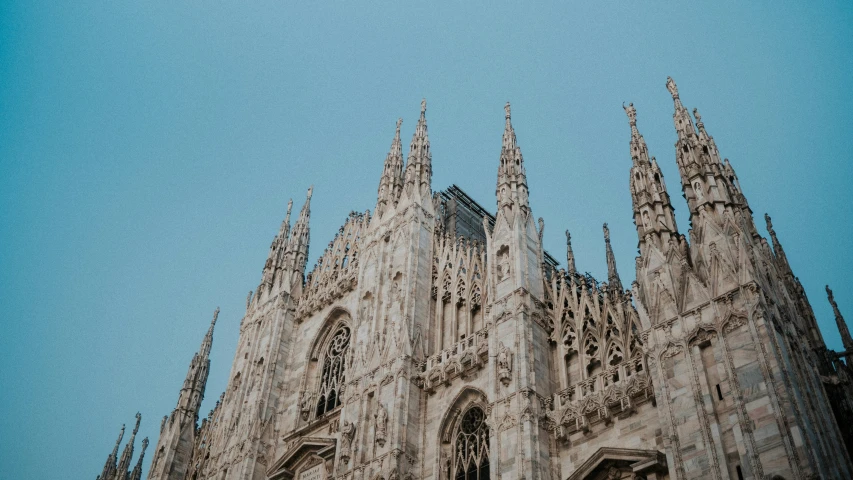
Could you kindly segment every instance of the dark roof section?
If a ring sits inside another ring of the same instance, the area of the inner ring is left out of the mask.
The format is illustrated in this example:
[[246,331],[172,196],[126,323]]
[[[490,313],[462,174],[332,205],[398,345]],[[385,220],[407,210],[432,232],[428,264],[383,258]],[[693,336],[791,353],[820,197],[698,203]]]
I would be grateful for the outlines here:
[[[488,211],[455,184],[444,190],[437,192],[444,202],[456,201],[456,209],[450,214],[455,216],[454,223],[456,234],[471,237],[480,237],[484,241],[485,237],[482,231],[482,217],[487,218],[491,229],[495,224],[495,216]],[[546,251],[544,251],[544,259],[546,263],[556,270],[559,265],[558,261]],[[464,208],[460,212],[459,208],[460,206]]]

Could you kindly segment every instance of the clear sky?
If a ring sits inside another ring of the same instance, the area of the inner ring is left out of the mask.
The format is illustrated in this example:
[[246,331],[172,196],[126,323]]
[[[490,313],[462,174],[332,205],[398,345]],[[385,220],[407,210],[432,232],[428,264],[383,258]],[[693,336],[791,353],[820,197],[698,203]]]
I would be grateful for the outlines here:
[[853,2],[582,2],[587,6],[525,2],[355,2],[67,1],[0,1],[0,219],[0,479],[96,478],[123,422],[130,425],[137,410],[144,414],[140,436],[151,437],[146,473],[162,416],[174,408],[183,378],[217,305],[221,307],[203,416],[225,387],[248,291],[257,287],[267,252],[291,196],[298,210],[313,183],[310,267],[350,211],[373,209],[379,177],[398,115],[403,117],[404,144],[412,134],[422,96],[427,98],[435,190],[456,183],[491,210],[506,101],[512,101],[513,121],[526,162],[533,212],[546,220],[545,247],[560,260],[564,259],[564,229],[571,229],[580,270],[607,277],[601,223],[609,222],[620,272],[626,285],[633,279],[636,244],[628,185],[630,131],[621,103],[635,102],[640,129],[665,173],[683,232],[689,227],[674,160],[673,105],[664,83],[669,74],[677,81],[685,106],[699,108],[707,128],[736,170],[763,233],[763,212],[769,212],[795,271],[804,285],[831,348],[841,345],[822,286],[829,282],[844,313],[853,321],[851,200],[853,107]]

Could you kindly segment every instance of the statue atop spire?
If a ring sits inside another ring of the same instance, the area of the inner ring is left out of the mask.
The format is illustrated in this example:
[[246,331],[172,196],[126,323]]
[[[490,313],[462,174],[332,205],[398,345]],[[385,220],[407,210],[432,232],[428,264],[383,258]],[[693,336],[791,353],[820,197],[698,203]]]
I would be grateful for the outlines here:
[[576,268],[575,259],[571,243],[571,235],[568,229],[565,232],[566,237],[567,259],[567,271],[570,276],[574,276],[577,272]]
[[627,108],[623,102],[623,107],[629,119],[629,123],[632,127],[636,127],[636,109],[633,105],[633,103],[629,103]]
[[505,105],[505,129],[503,134],[496,195],[499,208],[509,207],[516,202],[523,209],[529,208],[525,169],[523,157],[517,143],[516,136],[511,121],[511,107],[509,101]]
[[674,100],[678,100],[679,96],[678,89],[676,84],[672,78],[668,76],[667,78],[666,87],[667,89],[670,93],[673,99]]
[[853,338],[850,333],[847,325],[834,298],[833,292],[827,284],[826,286],[826,292],[834,313],[836,324],[840,334],[844,350],[849,353],[846,356],[848,365],[853,365]]
[[426,108],[426,99],[424,98],[422,98],[421,104],[421,108],[420,113],[421,117],[423,117],[425,116]]

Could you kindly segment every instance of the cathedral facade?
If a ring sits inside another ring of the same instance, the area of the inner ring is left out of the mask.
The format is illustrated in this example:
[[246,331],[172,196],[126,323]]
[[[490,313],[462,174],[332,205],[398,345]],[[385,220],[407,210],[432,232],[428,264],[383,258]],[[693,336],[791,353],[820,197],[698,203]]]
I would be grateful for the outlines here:
[[[808,300],[767,217],[770,241],[761,236],[731,163],[721,157],[697,110],[691,115],[682,104],[674,81],[666,81],[675,106],[676,159],[692,225],[686,236],[679,231],[664,176],[639,133],[634,105],[625,106],[630,128],[630,188],[639,249],[634,284],[622,284],[604,224],[608,278],[604,282],[577,272],[568,231],[565,268],[542,248],[544,220],[535,218],[529,199],[524,162],[511,121],[509,104],[497,169],[496,214],[490,213],[456,186],[435,193],[424,102],[405,162],[399,124],[383,167],[374,212],[351,213],[312,270],[307,272],[311,190],[291,227],[291,206],[270,248],[259,287],[249,294],[227,387],[214,408],[199,424],[216,314],[191,365],[174,411],[163,420],[148,476],[149,480],[299,480],[678,479],[853,479],[851,424],[853,420],[853,387],[850,379],[853,342],[829,289],[846,353],[827,350]],[[128,478],[111,473],[109,461],[103,479]]]

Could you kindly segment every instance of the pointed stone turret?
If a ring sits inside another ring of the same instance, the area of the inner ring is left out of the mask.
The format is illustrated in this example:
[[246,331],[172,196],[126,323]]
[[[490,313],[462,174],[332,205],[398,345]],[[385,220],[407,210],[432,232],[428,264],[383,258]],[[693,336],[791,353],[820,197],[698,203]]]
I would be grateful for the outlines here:
[[136,464],[129,477],[129,480],[141,480],[142,476],[142,469],[144,458],[145,452],[149,443],[149,438],[145,437],[142,442],[142,448]]
[[680,140],[691,135],[695,135],[692,120],[688,111],[683,105],[680,99],[677,86],[671,77],[667,77],[666,87],[672,97],[675,107],[675,112],[673,115],[674,124]]
[[773,251],[777,264],[782,271],[788,278],[788,279],[793,282],[794,276],[786,255],[782,246],[777,237],[772,224],[772,220],[769,214],[765,213],[765,220],[767,229],[773,245]]
[[[722,224],[723,213],[727,208],[744,209],[751,214],[738,184],[731,165],[723,162],[713,138],[707,131],[697,108],[693,110],[696,120],[696,128],[694,129],[690,114],[681,102],[677,88],[672,78],[668,77],[667,88],[672,96],[675,108],[673,118],[678,137],[676,144],[676,159],[680,174],[684,195],[687,200],[692,224],[702,214],[713,215],[718,225]],[[747,230],[755,230],[752,225]]]
[[283,281],[282,288],[293,296],[298,296],[301,291],[304,280],[304,276],[308,255],[310,239],[310,203],[313,193],[313,185],[307,190],[306,200],[300,212],[299,217],[293,227],[283,256],[282,267],[283,271],[282,275]]
[[853,365],[853,338],[851,335],[845,320],[842,315],[834,298],[832,290],[826,285],[826,290],[829,301],[833,309],[836,323],[842,342],[843,347],[846,353],[846,361],[848,366]]
[[410,202],[416,203],[428,208],[432,205],[431,176],[431,153],[425,116],[426,108],[426,100],[424,99],[421,104],[420,116],[412,138],[404,175],[404,190],[401,196]]
[[99,478],[103,480],[108,480],[115,476],[117,465],[117,460],[119,447],[125,432],[125,425],[123,424],[121,428],[120,433],[116,441],[113,449],[106,462]]
[[621,293],[625,292],[617,270],[615,258],[610,241],[610,232],[607,223],[603,223],[603,229],[606,252],[606,258],[608,270],[608,282],[610,287]]
[[210,351],[212,346],[212,342],[213,334],[216,322],[218,318],[220,311],[219,307],[217,307],[214,312],[212,320],[208,330],[203,340],[199,353],[202,355],[202,359],[208,361]]
[[285,249],[287,245],[290,231],[290,219],[292,207],[292,200],[289,200],[287,207],[287,212],[279,231],[271,243],[269,254],[264,266],[261,283],[257,290],[258,297],[270,294],[278,285],[280,281],[282,265]]
[[155,456],[147,479],[183,479],[182,475],[186,473],[194,444],[200,407],[204,397],[210,366],[209,354],[211,350],[214,330],[220,309],[216,307],[210,325],[202,341],[198,352],[194,354],[182,387],[176,407],[162,423]]
[[575,258],[572,248],[571,241],[571,235],[568,229],[565,232],[566,237],[567,259],[567,272],[571,277],[577,274]]
[[380,180],[377,203],[375,211],[375,217],[380,218],[390,207],[397,203],[403,186],[403,161],[400,131],[402,122],[402,118],[397,120],[395,135],[390,149],[385,161],[382,175]]
[[628,117],[631,130],[630,148],[632,160],[632,165],[629,182],[634,214],[634,220],[637,230],[641,254],[645,253],[651,241],[659,250],[663,250],[672,237],[679,237],[674,212],[662,173],[655,159],[650,159],[646,142],[637,127],[636,110],[632,104],[623,107]]
[[141,420],[141,413],[136,413],[136,422],[130,438],[126,444],[118,463],[116,473],[116,480],[124,480],[127,478],[134,449],[135,437],[138,432]]
[[503,134],[499,168],[498,173],[496,193],[498,210],[507,210],[519,209],[525,211],[529,210],[528,189],[526,181],[526,175],[523,158],[521,151],[517,143],[516,136],[511,121],[511,109],[509,101],[505,106],[505,129]]

